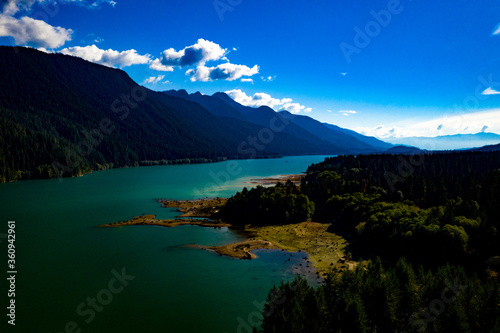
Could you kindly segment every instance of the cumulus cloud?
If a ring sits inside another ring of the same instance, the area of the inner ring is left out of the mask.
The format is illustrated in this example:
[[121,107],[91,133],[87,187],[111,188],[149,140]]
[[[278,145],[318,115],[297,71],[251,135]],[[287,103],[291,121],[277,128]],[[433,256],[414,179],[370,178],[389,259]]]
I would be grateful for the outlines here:
[[191,81],[202,81],[204,82],[218,80],[222,80],[233,81],[239,79],[244,76],[252,76],[259,73],[259,66],[256,65],[251,68],[247,66],[243,65],[238,65],[229,63],[225,63],[213,67],[199,66],[194,69],[190,69],[186,71],[186,75],[191,76]]
[[197,43],[178,51],[172,48],[163,51],[161,56],[158,60],[162,65],[167,66],[185,67],[188,66],[204,66],[207,61],[215,61],[223,59],[227,53],[227,49],[224,49],[219,45],[213,42],[202,39],[198,39]]
[[26,45],[33,46],[37,48],[52,49],[62,47],[66,42],[71,40],[73,30],[65,28],[52,26],[40,18],[36,14],[32,17],[27,16],[32,10],[33,5],[37,3],[44,6],[43,16],[54,16],[59,10],[59,3],[68,3],[80,5],[89,8],[98,8],[102,3],[106,3],[114,7],[117,3],[112,0],[60,0],[56,1],[42,0],[5,0],[0,2],[1,9],[0,18],[0,37],[12,37],[17,45]]
[[6,15],[13,15],[19,12],[24,11],[29,11],[34,4],[34,3],[39,2],[43,2],[43,0],[6,0],[8,1],[3,1],[0,3],[4,3],[2,10],[2,13]]
[[348,116],[355,114],[357,114],[357,111],[351,110],[342,110],[338,111],[341,115]]
[[6,15],[0,14],[0,37],[11,36],[18,45],[26,45],[30,44],[35,47],[50,48],[57,48],[65,44],[65,42],[71,40],[72,30],[59,27],[54,27],[41,20],[36,20],[32,18],[24,16],[19,19]]
[[500,94],[500,91],[498,91],[494,89],[491,87],[490,87],[486,89],[482,92],[482,95],[496,95]]
[[305,106],[298,103],[286,103],[278,110],[281,111],[288,111],[293,114],[297,114],[303,111],[307,113],[310,113],[312,110],[312,108],[306,108]]
[[167,66],[163,65],[159,59],[153,59],[155,60],[150,60],[148,64],[149,64],[149,68],[150,68],[157,71],[167,71],[171,72],[174,70],[172,66]]
[[159,82],[164,79],[165,75],[160,75],[156,77],[153,76],[148,78],[143,81],[143,83],[155,84]]
[[[149,67],[154,70],[161,71],[173,71],[174,67],[194,67],[187,70],[185,74],[189,76],[192,82],[199,81],[205,82],[219,80],[233,81],[241,78],[243,82],[254,82],[249,77],[259,73],[259,67],[256,65],[251,68],[245,65],[232,64],[226,56],[229,52],[227,48],[222,48],[219,44],[206,40],[200,38],[195,44],[186,47],[178,51],[171,47],[163,52],[159,58],[150,60]],[[210,67],[205,64],[210,61],[227,61],[224,63]]]
[[271,97],[268,93],[256,93],[252,96],[248,96],[246,93],[239,89],[236,89],[224,92],[237,102],[243,105],[253,107],[267,106],[276,110],[281,111],[285,110],[295,114],[302,111],[308,113],[312,111],[312,108],[308,108],[298,103],[293,103],[293,100],[290,98],[279,99]]
[[66,48],[60,51],[61,53],[78,57],[85,59],[85,60],[111,67],[119,67],[121,68],[137,64],[148,64],[150,61],[150,55],[139,55],[136,50],[133,49],[120,52],[112,49],[104,50],[99,48],[95,45],[82,47],[79,46]]
[[269,94],[263,93],[256,93],[252,96],[249,96],[244,92],[240,89],[236,89],[224,92],[237,102],[243,105],[253,107],[267,106],[273,108],[276,106],[281,105],[292,102],[292,99],[287,98],[281,99],[272,98]]

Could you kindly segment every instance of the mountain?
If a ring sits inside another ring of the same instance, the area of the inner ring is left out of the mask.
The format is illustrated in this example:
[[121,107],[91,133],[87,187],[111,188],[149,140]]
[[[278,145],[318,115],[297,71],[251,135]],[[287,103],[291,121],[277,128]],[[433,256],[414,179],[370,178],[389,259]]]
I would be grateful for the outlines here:
[[323,122],[324,125],[333,130],[339,131],[350,135],[360,141],[368,144],[375,147],[383,149],[389,149],[393,147],[394,145],[383,141],[376,138],[375,137],[367,136],[360,134],[352,130],[346,129],[332,124],[324,123]]
[[195,102],[201,105],[208,111],[214,115],[218,117],[228,117],[243,120],[247,118],[223,101],[219,99],[204,95],[198,92],[190,95],[184,90],[175,91],[175,90],[164,91],[165,94],[172,96],[178,97]]
[[220,117],[231,117],[244,120],[261,126],[268,127],[272,124],[273,120],[278,117],[287,123],[284,133],[288,133],[311,142],[320,141],[326,142],[342,150],[352,153],[364,153],[380,152],[394,146],[371,137],[366,137],[353,131],[341,128],[337,126],[322,123],[308,116],[294,115],[287,111],[277,112],[266,106],[255,108],[241,105],[235,101],[225,93],[216,93],[212,96],[202,95],[198,92],[190,95],[183,91],[170,90],[164,93],[173,96],[178,96],[188,100],[197,102],[208,110],[213,114]]
[[[328,126],[310,117],[301,115],[295,115],[287,111],[280,111],[280,115],[301,127],[302,128],[316,135],[324,140],[333,144],[337,144],[359,153],[367,152],[368,153],[384,150],[392,146],[382,142],[383,149],[381,146],[369,144],[364,140],[360,140],[357,138],[363,137],[360,133],[355,136],[343,130],[339,130],[335,127]],[[373,144],[377,144],[374,140]]]
[[484,152],[491,151],[500,151],[500,144],[495,144],[497,145],[489,145],[478,148],[469,149],[469,150],[474,151],[486,151]]
[[[285,136],[289,138],[289,143],[296,142],[308,142],[314,151],[322,151],[328,146],[339,154],[353,153],[352,147],[347,146],[343,146],[338,143],[328,141],[293,123],[281,116],[281,114],[266,106],[255,108],[244,106],[236,102],[224,93],[217,93],[212,96],[201,95],[199,92],[186,96],[182,92],[166,91],[165,93],[171,96],[184,96],[185,99],[197,102],[208,110],[214,115],[221,117],[226,117],[238,119],[243,119],[247,122],[268,129],[274,128],[273,132],[273,136]],[[214,111],[215,107],[221,108]]]
[[445,150],[464,149],[480,147],[487,145],[492,145],[500,143],[500,135],[492,133],[486,133],[469,134],[461,134],[444,136],[430,137],[418,137],[396,138],[389,138],[385,141],[398,145],[409,145],[428,150]]
[[283,117],[268,107],[252,108],[240,105],[224,94],[208,96],[181,91],[166,93],[152,91],[138,85],[124,71],[88,62],[82,59],[60,54],[50,54],[29,48],[0,47],[0,61],[8,66],[0,66],[0,182],[21,179],[73,176],[105,168],[141,165],[219,161],[225,159],[274,157],[282,155],[322,154],[330,155],[360,152],[354,145],[325,140]]
[[[26,178],[74,175],[100,168],[137,165],[144,160],[171,160],[191,158],[197,159],[216,160],[222,157],[232,157],[237,154],[235,147],[246,138],[245,133],[259,129],[245,124],[245,128],[238,128],[219,120],[197,104],[140,87],[122,71],[91,63],[78,58],[56,54],[47,54],[33,49],[0,47],[0,58],[3,64],[10,64],[0,68],[0,179],[4,181]],[[261,155],[276,152],[262,151]]]
[[392,154],[396,155],[401,154],[408,155],[421,154],[425,154],[430,152],[426,150],[422,150],[418,148],[409,146],[404,146],[400,145],[402,146],[395,146],[385,151],[384,153],[388,154]]

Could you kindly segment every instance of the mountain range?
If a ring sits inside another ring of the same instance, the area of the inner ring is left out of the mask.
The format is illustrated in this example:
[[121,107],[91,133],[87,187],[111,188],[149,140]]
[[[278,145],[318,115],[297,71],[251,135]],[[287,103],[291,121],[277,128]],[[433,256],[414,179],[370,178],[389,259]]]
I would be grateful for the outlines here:
[[384,139],[388,142],[397,145],[403,145],[414,146],[419,148],[433,151],[434,150],[442,150],[467,149],[481,147],[488,145],[500,144],[500,135],[492,133],[480,132],[482,133],[470,134],[461,134],[432,137],[416,137],[394,138],[390,138]]
[[207,162],[234,159],[276,157],[281,155],[374,153],[386,151],[392,145],[330,124],[324,124],[306,116],[294,115],[286,111],[277,112],[268,107],[251,108],[238,103],[222,92],[209,96],[200,93],[188,94],[185,90],[162,92],[152,91],[135,83],[124,71],[92,63],[79,58],[60,54],[51,54],[28,48],[1,46],[0,59],[3,65],[0,70],[0,182],[23,179],[73,176],[95,170],[117,167],[157,164]]

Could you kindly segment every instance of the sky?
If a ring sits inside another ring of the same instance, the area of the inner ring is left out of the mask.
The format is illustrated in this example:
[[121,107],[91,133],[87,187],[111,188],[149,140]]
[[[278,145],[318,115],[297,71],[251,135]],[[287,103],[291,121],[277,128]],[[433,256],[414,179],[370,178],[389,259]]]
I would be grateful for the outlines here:
[[485,132],[500,133],[500,1],[438,0],[339,0],[334,1],[258,0],[164,0],[160,1],[96,0],[0,0],[0,45],[27,46],[50,52],[60,52],[126,71],[136,82],[156,91],[184,89],[191,93],[199,91],[205,95],[223,91],[240,103],[251,106],[267,105],[278,111],[286,110],[381,138],[443,135]]

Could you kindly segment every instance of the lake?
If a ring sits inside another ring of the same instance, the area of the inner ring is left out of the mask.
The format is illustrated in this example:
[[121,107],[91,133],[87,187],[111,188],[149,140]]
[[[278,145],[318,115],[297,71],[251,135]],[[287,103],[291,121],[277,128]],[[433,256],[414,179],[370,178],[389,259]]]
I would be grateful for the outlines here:
[[[172,218],[177,214],[170,208],[161,208],[155,199],[191,199],[209,196],[229,197],[239,191],[251,178],[304,172],[309,164],[321,162],[325,156],[302,156],[277,159],[231,161],[209,164],[162,166],[118,169],[96,172],[79,178],[28,181],[0,184],[2,236],[7,232],[7,221],[16,221],[16,332],[251,332],[250,326],[258,322],[258,314],[269,289],[282,280],[293,277],[293,269],[301,259],[296,256],[289,262],[286,252],[258,250],[259,258],[251,261],[222,257],[212,252],[183,247],[187,244],[220,245],[241,240],[242,236],[226,228],[215,229],[190,226],[167,228],[148,226],[132,226],[116,228],[97,228],[101,224],[126,220],[144,213],[155,214],[160,218]],[[6,238],[0,239],[3,253],[7,253]]]

